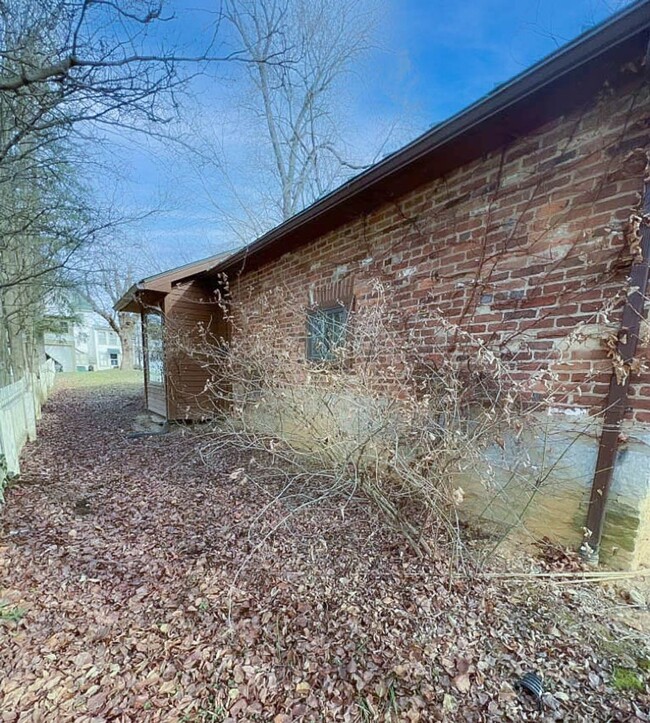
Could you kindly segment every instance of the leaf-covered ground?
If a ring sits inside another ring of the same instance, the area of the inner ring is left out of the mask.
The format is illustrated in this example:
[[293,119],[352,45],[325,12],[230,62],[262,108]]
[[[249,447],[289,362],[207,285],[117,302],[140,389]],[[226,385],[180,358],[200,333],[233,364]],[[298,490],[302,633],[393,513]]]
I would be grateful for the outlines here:
[[[424,564],[415,558],[399,537],[384,529],[361,501],[353,501],[340,513],[334,503],[307,506],[272,504],[265,488],[234,472],[242,463],[241,458],[221,459],[219,471],[206,469],[196,453],[197,435],[182,428],[160,437],[128,437],[142,403],[138,384],[95,383],[88,378],[83,385],[61,385],[45,408],[38,441],[26,447],[21,480],[7,491],[7,502],[0,514],[0,720],[5,721],[297,721],[384,721],[489,720],[650,721],[647,654],[635,632],[610,623],[613,597],[567,585],[500,581],[475,575],[450,577],[446,558]],[[547,691],[542,711],[512,686],[529,669],[542,673]]]

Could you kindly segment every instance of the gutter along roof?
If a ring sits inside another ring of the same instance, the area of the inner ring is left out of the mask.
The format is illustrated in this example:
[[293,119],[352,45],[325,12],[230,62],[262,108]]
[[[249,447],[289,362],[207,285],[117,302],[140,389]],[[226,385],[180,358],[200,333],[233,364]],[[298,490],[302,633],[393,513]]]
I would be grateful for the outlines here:
[[199,274],[190,274],[207,280],[222,272],[241,272],[307,243],[355,218],[517,138],[553,118],[592,99],[607,79],[629,60],[644,57],[650,25],[650,0],[641,0],[585,33],[459,113],[440,124],[265,234],[255,241]]

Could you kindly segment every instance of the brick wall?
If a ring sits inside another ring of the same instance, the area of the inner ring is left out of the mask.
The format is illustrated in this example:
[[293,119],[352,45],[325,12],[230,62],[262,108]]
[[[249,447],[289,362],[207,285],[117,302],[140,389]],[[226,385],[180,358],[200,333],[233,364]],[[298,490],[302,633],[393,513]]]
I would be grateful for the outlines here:
[[[357,310],[373,302],[373,280],[379,280],[390,288],[393,307],[406,319],[433,308],[489,345],[510,365],[517,380],[528,382],[531,392],[544,392],[543,378],[549,371],[562,386],[556,404],[599,411],[605,399],[612,367],[604,337],[617,329],[623,289],[631,261],[625,224],[640,201],[645,160],[636,150],[650,147],[650,95],[637,70],[627,67],[615,91],[608,87],[588,106],[561,117],[504,147],[375,210],[265,265],[231,278],[233,300],[252,309],[254,300],[275,289],[297,301],[278,313],[281,337],[295,355],[304,355],[305,314],[314,290],[346,278],[351,281]],[[634,386],[631,415],[638,421],[650,422],[650,378],[644,373]],[[418,331],[423,349],[433,345],[430,329],[425,324]],[[269,320],[265,314],[248,320],[248,334]]]

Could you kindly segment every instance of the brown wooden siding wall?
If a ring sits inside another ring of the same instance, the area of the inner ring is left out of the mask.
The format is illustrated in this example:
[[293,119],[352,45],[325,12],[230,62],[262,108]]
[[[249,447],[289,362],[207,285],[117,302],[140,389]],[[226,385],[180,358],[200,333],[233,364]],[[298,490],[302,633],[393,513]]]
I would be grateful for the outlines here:
[[170,293],[166,296],[164,305],[165,319],[165,339],[166,349],[165,356],[167,391],[167,416],[171,419],[184,419],[197,421],[211,416],[213,411],[209,397],[204,391],[209,375],[196,352],[203,345],[202,336],[204,332],[213,340],[217,338],[229,339],[228,325],[223,317],[223,313],[209,291],[194,281],[173,287]]
[[147,409],[156,414],[166,417],[167,415],[167,409],[164,385],[155,383],[147,382],[147,389],[146,393],[147,397]]

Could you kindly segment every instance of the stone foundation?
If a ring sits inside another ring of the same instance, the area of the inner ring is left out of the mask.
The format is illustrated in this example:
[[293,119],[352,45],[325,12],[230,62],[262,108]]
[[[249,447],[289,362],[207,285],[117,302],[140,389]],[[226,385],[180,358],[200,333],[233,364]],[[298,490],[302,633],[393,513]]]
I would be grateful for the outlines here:
[[[484,481],[469,477],[465,480],[468,506],[474,516],[487,525],[496,523],[502,529],[519,527],[533,539],[545,537],[577,549],[583,538],[587,509],[597,457],[601,423],[585,415],[568,419],[556,414],[534,432],[524,436],[517,442],[510,441],[504,450],[492,450],[489,455],[493,470],[492,488],[485,489]],[[629,439],[619,450],[608,502],[599,562],[616,568],[633,569],[650,564],[650,432],[645,425],[627,423],[624,430]]]

